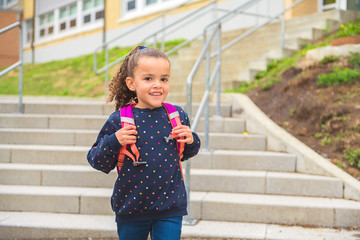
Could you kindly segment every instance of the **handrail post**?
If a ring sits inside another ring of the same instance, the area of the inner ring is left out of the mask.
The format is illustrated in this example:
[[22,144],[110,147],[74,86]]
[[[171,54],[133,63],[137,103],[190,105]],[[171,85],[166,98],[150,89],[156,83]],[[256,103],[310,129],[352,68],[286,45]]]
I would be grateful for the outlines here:
[[[208,122],[209,114],[209,97],[207,97],[205,107],[205,111],[204,116],[205,120],[204,133],[204,149],[205,151],[209,151],[209,120]],[[210,78],[211,64],[210,60],[211,60],[210,56],[211,50],[211,44],[210,44],[206,52],[206,65],[205,74],[206,72],[205,81],[205,91],[209,91],[210,93]]]
[[154,44],[153,48],[157,48],[157,37],[158,36],[154,35],[154,43],[152,44]]
[[[23,96],[23,35],[22,26],[23,25],[19,24],[19,59],[20,63],[19,70],[19,96],[18,111],[19,113],[23,113],[23,100],[22,102]],[[20,14],[18,11],[17,15],[17,19],[20,24]]]
[[[284,49],[285,45],[285,17],[284,13],[281,17],[281,49]],[[283,8],[285,11],[285,0],[283,0]]]
[[107,97],[108,93],[108,86],[109,72],[109,68],[108,64],[109,58],[108,45],[105,45],[105,64],[106,68],[105,75],[105,97]]
[[[191,161],[186,161],[184,162],[185,172],[185,177],[184,182],[185,180],[185,187],[187,195],[187,213],[188,213],[184,218],[183,224],[186,225],[192,226],[196,224],[198,220],[190,218],[190,204],[191,206],[190,197],[190,177]],[[186,107],[186,111],[188,114],[189,119],[191,120],[192,116],[192,90],[191,83],[188,78],[187,81],[187,93],[188,93],[186,97],[187,99]]]
[[162,18],[162,30],[163,28],[162,34],[161,47],[161,51],[164,52],[165,52],[165,24],[166,26],[165,21],[165,14]]
[[216,109],[216,115],[218,116],[222,115],[220,113],[220,103],[221,85],[221,41],[222,31],[221,24],[220,22],[218,32],[217,49],[217,61],[220,65],[219,69],[217,73],[217,80],[216,78],[217,84],[217,92]]

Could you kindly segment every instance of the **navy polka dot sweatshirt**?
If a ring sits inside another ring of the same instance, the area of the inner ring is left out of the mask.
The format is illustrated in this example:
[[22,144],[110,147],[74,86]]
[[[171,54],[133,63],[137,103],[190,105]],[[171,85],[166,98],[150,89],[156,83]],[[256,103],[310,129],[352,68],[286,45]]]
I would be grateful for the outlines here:
[[[141,109],[134,107],[133,114],[138,133],[136,145],[140,153],[140,161],[147,161],[146,165],[134,166],[132,161],[129,157],[125,156],[124,164],[115,183],[111,202],[112,208],[116,215],[116,222],[134,222],[166,218],[177,217],[186,215],[187,199],[185,188],[179,163],[179,156],[177,150],[176,140],[165,141],[165,137],[169,136],[172,129],[165,107],[161,107],[153,109]],[[98,136],[96,141],[88,153],[87,159],[92,167],[103,172],[108,173],[116,167],[117,161],[117,154],[121,146],[114,133],[121,128],[120,115],[120,111],[116,111],[109,118],[102,128]],[[184,156],[182,160],[186,160],[196,155],[200,148],[200,140],[197,134],[193,132],[194,142],[190,145],[185,144]],[[182,124],[190,127],[190,122],[186,113],[179,106],[175,106],[179,113]]]

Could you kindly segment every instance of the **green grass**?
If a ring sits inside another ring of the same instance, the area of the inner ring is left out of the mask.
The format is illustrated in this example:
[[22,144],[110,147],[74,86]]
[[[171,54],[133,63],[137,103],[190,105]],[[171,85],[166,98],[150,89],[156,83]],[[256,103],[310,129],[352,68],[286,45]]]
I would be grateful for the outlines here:
[[[81,57],[60,61],[56,61],[40,64],[25,64],[23,67],[23,91],[24,95],[65,96],[89,96],[93,97],[103,95],[104,93],[104,87],[100,88],[100,86],[104,86],[104,75],[96,75],[92,70],[92,66],[93,62],[92,55],[87,55]],[[0,78],[0,94],[7,95],[14,95],[18,94],[18,69]]]
[[[23,67],[23,94],[30,96],[63,96],[86,97],[96,97],[105,95],[105,73],[97,75],[93,70],[93,64],[94,58],[92,53],[84,56],[59,61],[55,61],[39,64],[25,64]],[[0,95],[18,95],[18,68],[0,78]],[[122,48],[116,47],[109,50],[109,63],[129,53],[133,47]],[[97,66],[98,70],[105,65],[105,53],[102,51],[97,54],[98,61]],[[185,40],[180,39],[166,42],[165,49],[167,50],[174,47]],[[109,81],[120,65],[117,64],[110,69]]]
[[[93,54],[87,55],[75,58],[41,64],[24,64],[23,91],[24,95],[72,96],[91,97],[103,96],[105,92],[105,78],[104,74],[97,75],[93,71]],[[259,87],[265,90],[271,88],[275,83],[279,81],[282,71],[292,66],[310,50],[316,48],[328,45],[332,39],[344,36],[352,36],[360,34],[360,18],[359,20],[342,25],[336,33],[332,35],[324,42],[316,45],[308,44],[294,55],[287,58],[272,61],[268,66],[266,70],[257,74],[256,80],[251,83],[242,83],[239,88],[227,92],[238,92],[245,93]],[[18,69],[0,78],[0,95],[14,95],[18,94]],[[125,48],[115,47],[109,51],[109,62],[113,61],[118,58],[127,54],[133,47]],[[98,69],[104,67],[105,57],[104,51],[97,54],[98,62]],[[165,51],[166,51],[184,41],[184,39],[177,40],[166,42]],[[352,64],[358,67],[359,59],[358,55],[353,56]],[[116,71],[118,64],[110,70],[110,78]],[[150,44],[144,44],[148,46],[153,46]]]
[[328,74],[323,74],[319,76],[317,81],[317,85],[323,86],[327,86],[328,87],[332,85],[346,84],[347,83],[353,82],[358,79],[360,79],[360,76],[358,71],[353,69],[343,68],[345,69],[340,69],[336,66],[333,71],[334,72],[332,72]]

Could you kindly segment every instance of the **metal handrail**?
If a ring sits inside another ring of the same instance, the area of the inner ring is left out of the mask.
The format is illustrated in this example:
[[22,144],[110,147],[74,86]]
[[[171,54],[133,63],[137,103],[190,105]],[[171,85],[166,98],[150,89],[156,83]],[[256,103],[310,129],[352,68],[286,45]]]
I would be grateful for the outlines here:
[[[190,119],[192,119],[192,83],[195,75],[198,69],[206,54],[208,54],[210,59],[219,55],[218,50],[211,55],[209,46],[212,42],[208,41],[204,44],[203,49],[191,71],[187,79],[187,97],[186,110],[188,114]],[[249,0],[249,1],[235,9],[229,12],[225,15],[217,19],[206,26],[204,30],[204,37],[210,29],[213,31],[211,36],[209,40],[211,39],[217,30],[219,24],[222,24],[226,21],[230,20],[230,15],[236,16],[235,14],[240,11],[244,11],[263,0]],[[236,43],[253,33],[262,27],[268,24],[278,18],[282,16],[285,12],[294,7],[304,0],[298,0],[292,4],[288,7],[284,9],[273,17],[269,17],[265,22],[249,30],[243,34],[221,47],[221,53],[228,49]],[[204,110],[204,105],[209,103],[203,99],[207,99],[210,93],[208,88],[207,88],[198,110],[194,119],[193,118],[192,130],[196,129],[198,123],[203,110]],[[217,87],[216,115],[220,116],[220,83]],[[209,132],[205,130],[204,135],[205,144],[204,149],[209,149],[208,144]],[[285,30],[283,23],[281,27],[282,33],[281,32],[282,38],[282,46],[283,48],[284,28]],[[205,116],[205,126],[208,125],[209,118]],[[207,67],[206,74],[208,77],[210,69],[211,68]],[[212,28],[215,24],[216,28]]]
[[[145,43],[147,39],[154,37],[154,39],[156,39],[156,36],[161,33],[165,34],[165,31],[177,25],[180,25],[180,26],[177,27],[180,28],[185,25],[186,25],[194,19],[198,18],[198,17],[202,16],[207,13],[206,11],[202,12],[203,10],[212,5],[217,2],[215,1],[217,0],[212,0],[207,4],[200,8],[195,11],[188,14],[168,25],[149,35],[142,40],[141,43]],[[165,50],[163,45],[164,41],[162,41],[162,46],[161,50],[163,51]],[[157,44],[156,41],[154,41],[154,45],[155,49],[157,47],[156,44]],[[183,21],[188,21],[182,24],[181,24]],[[177,29],[172,30],[175,31],[179,29]]]
[[[110,40],[105,42],[95,49],[94,53],[95,55],[97,51],[104,48],[111,43],[122,38],[135,31],[135,29],[140,29],[146,26],[156,20],[164,16],[171,11],[187,4],[194,0],[189,0],[185,2],[184,2],[181,4],[174,7],[170,8],[163,12],[157,15],[151,19],[141,24],[118,36]],[[95,68],[94,68],[95,72],[97,72]],[[96,65],[93,66],[95,67]],[[95,57],[96,59],[96,56]]]
[[23,42],[22,29],[22,25],[20,22],[20,17],[18,12],[17,20],[18,21],[5,27],[1,29],[0,30],[0,34],[2,34],[17,27],[19,27],[19,61],[18,61],[0,72],[0,77],[4,75],[18,67],[19,67],[19,97],[18,108],[18,112],[21,113],[23,112],[22,100],[23,94]]
[[[95,73],[99,74],[105,71],[105,85],[107,85],[109,76],[109,70],[111,67],[125,59],[126,55],[122,56],[119,58],[109,63],[109,51],[108,46],[115,41],[120,39],[124,37],[128,37],[129,34],[139,30],[146,26],[150,23],[162,17],[163,18],[169,12],[180,7],[193,2],[193,0],[189,0],[175,7],[169,9],[156,16],[150,20],[140,25],[135,27],[124,33],[106,42],[97,47],[94,52],[94,58],[93,69]],[[137,45],[143,44],[148,38],[154,37],[154,48],[157,45],[156,40],[156,36],[160,33],[165,34],[165,31],[174,26],[179,25],[178,28],[182,27],[189,23],[184,23],[184,21],[189,20],[189,16],[193,18],[200,15],[201,16],[208,12],[200,13],[205,9],[212,4],[216,4],[217,0],[209,0],[209,3],[201,7],[191,14],[189,14],[185,17],[183,17],[179,20],[163,27],[159,30],[151,34],[145,38],[140,42]],[[201,36],[201,33],[192,38],[187,40],[164,53],[168,55],[180,49]],[[105,66],[99,69],[98,70],[97,63],[97,54],[100,49],[103,49],[105,52]],[[164,46],[164,38],[161,43],[163,50]]]
[[[128,36],[128,34],[132,33],[136,30],[140,29],[155,20],[166,15],[169,12],[176,8],[172,8],[137,27],[128,31],[125,33],[120,35],[96,48],[94,52],[94,72],[98,74],[110,68],[123,60],[127,55],[122,56],[110,63],[107,63],[107,61],[105,58],[105,66],[97,70],[97,58],[96,54],[100,49],[104,49],[111,43],[124,37]],[[189,21],[189,19],[199,17],[198,13],[200,13],[200,17],[208,12],[200,12],[215,3],[216,1],[212,0],[207,4],[195,11],[183,17],[172,23],[167,25],[156,31],[152,33],[136,44],[136,45],[140,45],[145,44],[147,40],[153,37],[155,39],[154,43],[154,47],[157,48],[156,37],[158,34],[163,33],[170,28],[180,24],[179,28],[180,28],[188,23],[179,24],[185,21]],[[180,49],[201,36],[201,32],[200,34],[184,42],[165,52],[168,55]],[[177,8],[189,3],[192,1],[188,1],[176,7]],[[164,41],[162,41],[161,44],[162,45],[161,50],[164,51]],[[105,50],[108,51],[108,49]],[[174,31],[177,29],[173,30]]]
[[[248,36],[256,31],[262,27],[272,22],[280,17],[285,14],[285,12],[291,9],[299,4],[305,0],[298,0],[290,5],[290,6],[284,9],[273,17],[269,17],[269,19],[263,23],[252,29],[246,32],[229,43],[222,47],[222,51],[224,51],[232,46],[244,38]],[[285,32],[284,22],[282,18],[281,25],[281,37],[282,47],[284,47],[284,30]]]
[[170,8],[163,12],[157,15],[153,18],[148,21],[144,22],[138,26],[135,26],[135,27],[116,37],[103,43],[98,47],[94,50],[94,65],[93,63],[94,72],[98,74],[104,71],[108,68],[123,60],[123,59],[120,60],[118,59],[113,62],[117,61],[115,62],[117,63],[110,63],[108,67],[104,67],[100,69],[97,69],[97,57],[96,55],[98,51],[105,48],[106,49],[109,44],[114,42],[129,35],[129,34],[135,32],[133,31],[141,29],[144,27],[148,25],[158,19],[164,17],[167,13],[192,1],[193,0],[189,0],[177,6]]
[[[288,10],[294,7],[304,0],[299,0],[294,3],[273,17],[268,17],[269,19],[264,23],[246,32],[239,37],[222,47],[221,40],[221,27],[224,21],[231,15],[237,14],[241,10],[242,12],[262,0],[249,0],[248,2],[214,21],[207,26],[204,30],[204,45],[200,54],[187,79],[187,95],[186,110],[190,119],[192,119],[192,123],[191,130],[194,131],[196,129],[202,113],[205,109],[204,138],[204,150],[209,152],[209,98],[214,81],[216,78],[216,90],[217,94],[216,107],[216,115],[220,116],[220,88],[221,74],[220,76],[221,68],[221,56],[222,52],[228,49],[242,39],[248,36],[257,30],[262,27],[283,15]],[[194,118],[192,118],[192,86],[193,80],[201,64],[204,59],[206,59],[206,63],[205,92],[198,109]],[[188,209],[190,209],[190,170],[191,168],[190,161],[185,161],[185,184],[188,197]],[[216,50],[212,55],[211,53],[211,44],[214,39],[216,34],[218,34]],[[216,63],[210,78],[210,62],[212,57],[217,57]],[[183,220],[187,224],[193,225],[196,221],[191,219],[188,214]],[[282,18],[281,30],[282,32],[282,46],[283,48],[285,26]],[[212,31],[208,40],[206,40],[207,32]]]

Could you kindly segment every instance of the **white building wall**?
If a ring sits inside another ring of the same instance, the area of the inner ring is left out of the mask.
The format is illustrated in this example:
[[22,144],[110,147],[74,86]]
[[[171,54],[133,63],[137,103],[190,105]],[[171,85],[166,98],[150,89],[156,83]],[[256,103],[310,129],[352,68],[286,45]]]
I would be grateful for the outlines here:
[[[35,61],[37,63],[70,58],[82,55],[93,53],[95,49],[101,45],[103,37],[101,31],[100,33],[80,38],[77,38],[35,49]],[[124,37],[116,41],[109,46],[110,48],[116,46],[131,46],[136,45],[146,37],[162,27],[162,20],[160,19],[140,30],[139,24],[119,29],[109,31],[105,34],[108,41],[118,36],[127,32],[131,29],[136,29],[133,34],[128,34]],[[214,20],[215,16],[219,17],[225,14],[224,10],[215,12],[210,12],[203,16],[196,18],[196,20],[191,21],[189,25],[182,27],[178,31],[167,34],[166,40],[177,39],[188,39],[202,33],[205,26]],[[275,15],[283,9],[283,0],[262,0],[259,5],[252,7],[245,12],[249,13],[265,15]],[[245,15],[240,15],[222,26],[223,31],[228,31],[251,26],[261,23],[266,18],[257,18],[253,16]],[[230,0],[217,4],[219,8],[230,11],[239,6],[247,2],[247,0]],[[182,12],[184,13],[174,14],[166,18],[166,23],[171,23],[190,13],[188,12]],[[24,52],[24,58],[27,63],[31,61],[31,51]],[[153,39],[149,39],[148,43],[153,43]],[[157,39],[161,41],[161,34]],[[193,13],[197,9],[191,10]]]

